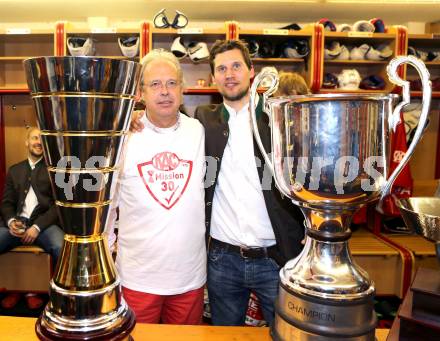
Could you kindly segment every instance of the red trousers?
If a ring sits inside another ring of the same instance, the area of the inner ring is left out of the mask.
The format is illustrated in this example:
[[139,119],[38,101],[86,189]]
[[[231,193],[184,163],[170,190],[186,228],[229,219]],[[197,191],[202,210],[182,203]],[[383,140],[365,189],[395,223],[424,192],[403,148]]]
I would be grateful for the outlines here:
[[201,324],[202,318],[204,299],[204,287],[181,294],[173,295],[158,295],[141,292],[122,287],[122,293],[129,307],[133,310],[136,315],[136,321],[142,323],[157,323],[174,324],[197,325]]

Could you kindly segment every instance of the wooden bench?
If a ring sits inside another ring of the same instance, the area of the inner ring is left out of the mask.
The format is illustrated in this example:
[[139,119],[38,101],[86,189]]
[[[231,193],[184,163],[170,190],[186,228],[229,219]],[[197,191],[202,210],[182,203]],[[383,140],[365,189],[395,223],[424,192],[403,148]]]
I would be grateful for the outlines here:
[[38,292],[47,292],[49,287],[49,281],[51,277],[51,256],[38,246],[30,245],[25,245],[14,248],[10,251],[0,255],[0,288],[4,288],[9,291]]
[[414,255],[415,259],[415,266],[413,270],[412,276],[414,276],[417,269],[420,267],[428,268],[440,271],[440,267],[436,256],[435,243],[424,238],[424,237],[417,235],[399,235],[389,235],[389,238],[395,242],[405,247],[411,251]]

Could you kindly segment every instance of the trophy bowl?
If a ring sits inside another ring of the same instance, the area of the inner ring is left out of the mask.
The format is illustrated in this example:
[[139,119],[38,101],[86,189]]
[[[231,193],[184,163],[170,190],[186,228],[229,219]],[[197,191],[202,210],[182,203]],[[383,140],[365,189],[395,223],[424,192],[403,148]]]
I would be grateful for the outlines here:
[[[405,57],[401,56],[392,60],[387,69],[390,81],[403,87],[403,101],[398,103],[398,95],[374,93],[323,94],[269,98],[276,90],[278,83],[278,76],[270,71],[261,73],[256,76],[251,88],[250,110],[255,139],[270,170],[279,191],[301,209],[306,221],[306,239],[303,251],[294,259],[288,261],[280,271],[280,284],[279,293],[275,306],[275,319],[271,335],[277,341],[306,340],[322,341],[337,340],[353,341],[374,340],[377,320],[374,310],[375,285],[366,272],[357,265],[352,258],[348,243],[351,234],[350,225],[353,214],[365,204],[382,199],[389,193],[394,181],[411,156],[422,135],[429,111],[431,91],[428,71],[421,61],[411,56]],[[415,66],[423,82],[423,105],[419,123],[413,141],[396,169],[389,175],[391,135],[399,123],[402,108],[410,102],[409,84],[398,77],[397,68],[405,63]],[[268,116],[271,136],[260,136],[259,130],[268,130],[261,114],[257,120],[256,106],[258,86],[263,78],[272,78],[272,84],[259,100],[263,101],[263,107]]]
[[440,198],[436,197],[411,197],[409,198],[399,199],[397,204],[405,224],[416,233],[432,241],[439,242],[440,240]]
[[409,197],[411,198],[398,199],[397,205],[404,221],[408,228],[429,240],[436,242],[436,251],[438,260],[440,264],[440,198],[436,197]]

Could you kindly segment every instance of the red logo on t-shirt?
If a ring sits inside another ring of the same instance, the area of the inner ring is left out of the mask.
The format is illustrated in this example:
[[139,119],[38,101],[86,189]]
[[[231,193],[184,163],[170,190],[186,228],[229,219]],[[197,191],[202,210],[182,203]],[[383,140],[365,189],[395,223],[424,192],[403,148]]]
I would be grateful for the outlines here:
[[183,194],[188,184],[192,171],[193,162],[179,159],[177,155],[171,152],[162,152],[154,156],[152,160],[138,165],[138,171],[148,191],[157,202],[166,209],[171,209],[177,202]]

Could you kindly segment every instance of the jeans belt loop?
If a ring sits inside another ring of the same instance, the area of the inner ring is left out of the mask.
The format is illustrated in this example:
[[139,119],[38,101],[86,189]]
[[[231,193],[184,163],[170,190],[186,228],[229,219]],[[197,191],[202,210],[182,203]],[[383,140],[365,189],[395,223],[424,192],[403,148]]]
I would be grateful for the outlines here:
[[243,250],[247,250],[241,247],[240,248],[240,253],[241,257],[245,259],[250,258],[246,256],[245,256],[243,252]]

